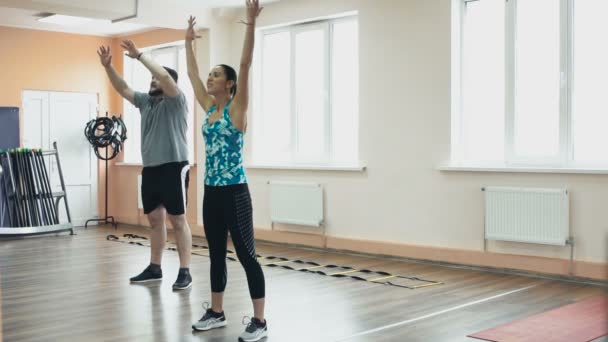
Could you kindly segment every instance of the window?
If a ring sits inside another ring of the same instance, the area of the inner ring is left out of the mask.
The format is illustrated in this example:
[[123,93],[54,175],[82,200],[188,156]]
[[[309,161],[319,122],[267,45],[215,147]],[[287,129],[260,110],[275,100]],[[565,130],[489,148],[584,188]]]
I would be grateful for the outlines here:
[[[190,164],[195,163],[194,154],[194,118],[193,114],[194,108],[194,96],[192,88],[187,75],[187,68],[185,48],[181,42],[176,42],[169,46],[141,49],[145,56],[150,57],[162,66],[166,66],[175,70],[178,72],[178,86],[184,93],[187,101],[188,111],[188,129],[187,138],[189,153],[189,160]],[[141,119],[139,110],[133,106],[130,102],[124,101],[123,109],[125,125],[127,126],[128,134],[128,138],[125,143],[124,154],[124,163],[141,163],[141,133],[140,129]],[[151,72],[140,63],[124,55],[123,73],[125,81],[136,91],[143,92],[148,92],[151,79]]]
[[576,0],[574,4],[573,29],[573,58],[572,73],[573,77],[572,92],[572,115],[573,159],[577,162],[587,164],[608,163],[608,103],[606,99],[608,88],[605,83],[608,78],[608,45],[601,43],[606,41],[606,33],[608,33],[608,22],[603,14],[608,13],[608,1],[602,0]]
[[454,91],[459,100],[453,101],[453,138],[452,161],[458,163],[502,163],[512,165],[571,167],[581,166],[608,167],[608,133],[608,103],[602,99],[608,90],[604,83],[608,76],[608,47],[600,43],[608,30],[608,22],[600,15],[608,10],[608,0],[459,0],[462,21],[460,26],[459,55],[455,59],[460,72],[459,88]]
[[253,157],[254,164],[309,164],[332,165],[357,165],[358,161],[358,26],[356,17],[339,18],[260,31],[260,44],[254,70]]

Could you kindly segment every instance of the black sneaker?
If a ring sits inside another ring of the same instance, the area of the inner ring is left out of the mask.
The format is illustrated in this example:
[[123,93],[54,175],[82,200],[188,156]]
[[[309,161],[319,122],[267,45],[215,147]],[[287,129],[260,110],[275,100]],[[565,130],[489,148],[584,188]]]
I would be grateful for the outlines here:
[[249,317],[244,317],[243,324],[246,324],[247,326],[244,332],[239,336],[239,342],[252,342],[261,340],[263,338],[267,337],[268,332],[267,331],[267,325],[266,320],[262,322],[256,318],[251,318],[247,324],[246,319]]
[[203,306],[206,310],[206,311],[202,318],[197,322],[192,325],[192,329],[199,331],[205,331],[210,330],[216,328],[223,327],[227,325],[227,321],[223,311],[220,313],[215,312],[210,308],[208,303],[204,303]]
[[189,272],[189,269],[185,268],[180,268],[177,279],[173,285],[173,290],[183,290],[188,288],[192,286],[192,278]]
[[134,277],[130,278],[130,282],[135,283],[141,283],[145,282],[161,280],[162,278],[162,271],[159,266],[154,267],[153,265],[149,265],[143,272],[138,275]]

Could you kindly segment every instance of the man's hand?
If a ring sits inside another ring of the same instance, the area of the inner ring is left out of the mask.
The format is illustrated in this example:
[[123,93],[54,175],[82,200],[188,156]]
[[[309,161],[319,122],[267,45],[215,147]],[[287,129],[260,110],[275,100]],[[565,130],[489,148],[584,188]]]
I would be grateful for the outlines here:
[[133,104],[134,104],[134,92],[120,76],[112,66],[111,62],[112,58],[111,52],[109,46],[102,46],[98,49],[97,53],[100,59],[101,63],[104,67],[114,89],[124,98]]
[[110,51],[110,47],[101,46],[97,52],[97,53],[100,58],[100,60],[101,64],[105,67],[109,67],[107,66],[111,65],[112,56]]
[[122,44],[121,42],[121,46],[126,52],[127,50],[127,55],[132,58],[136,59],[140,56],[140,52],[134,43],[130,40],[123,40]]

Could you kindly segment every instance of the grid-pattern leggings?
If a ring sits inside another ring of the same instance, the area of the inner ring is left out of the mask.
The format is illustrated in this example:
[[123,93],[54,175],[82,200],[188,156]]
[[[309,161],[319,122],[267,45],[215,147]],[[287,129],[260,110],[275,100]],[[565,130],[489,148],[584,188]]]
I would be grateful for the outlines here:
[[226,260],[228,231],[229,231],[239,260],[244,268],[247,278],[250,295],[252,299],[265,298],[265,280],[261,266],[257,260],[253,230],[252,209],[251,198],[247,184],[235,184],[226,186],[211,186],[205,185],[203,205],[203,217],[205,234],[208,242],[211,262],[210,275],[212,292],[224,292],[227,281],[227,273]]

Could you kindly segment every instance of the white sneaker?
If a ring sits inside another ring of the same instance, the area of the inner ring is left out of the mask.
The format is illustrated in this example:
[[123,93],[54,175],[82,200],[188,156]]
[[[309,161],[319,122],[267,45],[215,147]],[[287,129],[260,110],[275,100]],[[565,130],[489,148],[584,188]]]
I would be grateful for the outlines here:
[[248,323],[247,321],[248,317],[244,317],[243,324],[246,324],[247,326],[244,332],[239,336],[239,342],[252,342],[261,340],[263,338],[267,337],[267,322],[262,322],[255,318],[251,318]]
[[205,331],[226,326],[227,322],[224,312],[220,313],[221,314],[216,313],[210,308],[208,303],[204,303],[203,306],[206,310],[206,311],[202,318],[197,322],[192,325],[192,329],[199,331]]

